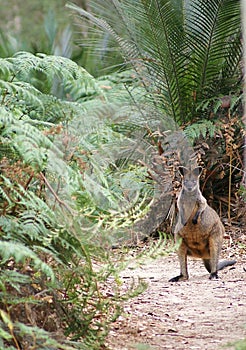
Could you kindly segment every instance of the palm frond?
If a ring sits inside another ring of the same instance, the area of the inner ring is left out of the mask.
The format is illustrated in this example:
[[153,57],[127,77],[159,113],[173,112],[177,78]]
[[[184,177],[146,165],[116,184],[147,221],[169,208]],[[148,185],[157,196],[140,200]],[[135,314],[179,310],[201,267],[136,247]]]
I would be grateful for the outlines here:
[[[238,66],[241,55],[240,30],[240,2],[229,0],[224,1],[220,0],[213,0],[208,2],[204,2],[199,0],[194,0],[187,13],[186,28],[191,48],[190,53],[192,60],[192,65],[195,69],[193,73],[195,85],[194,89],[199,92],[198,96],[211,97],[213,93],[217,93],[219,88],[221,90],[225,85],[226,80],[233,79],[240,80],[239,65]],[[237,70],[237,74],[235,76],[235,70]]]
[[205,1],[199,0],[178,2],[174,0],[170,1],[164,0],[143,1],[117,0],[106,0],[106,11],[99,0],[94,0],[92,6],[94,14],[84,11],[73,5],[69,5],[70,8],[91,21],[93,25],[106,32],[115,40],[126,63],[131,64],[143,86],[147,96],[151,96],[152,103],[179,123],[190,120],[196,116],[197,105],[205,98],[210,98],[215,94],[229,94],[228,85],[230,90],[237,89],[240,81],[239,61],[241,53],[240,32],[240,5],[239,1],[228,0],[224,1],[220,0]]

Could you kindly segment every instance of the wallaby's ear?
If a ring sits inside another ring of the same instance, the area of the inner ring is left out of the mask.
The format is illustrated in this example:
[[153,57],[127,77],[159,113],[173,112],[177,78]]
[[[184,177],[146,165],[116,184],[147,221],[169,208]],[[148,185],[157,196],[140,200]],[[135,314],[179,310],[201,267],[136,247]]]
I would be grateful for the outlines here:
[[199,166],[193,169],[193,174],[198,177],[201,175],[202,171],[203,170],[201,166]]
[[181,175],[181,176],[185,176],[185,175],[188,171],[188,169],[187,168],[183,166],[179,166],[179,171]]

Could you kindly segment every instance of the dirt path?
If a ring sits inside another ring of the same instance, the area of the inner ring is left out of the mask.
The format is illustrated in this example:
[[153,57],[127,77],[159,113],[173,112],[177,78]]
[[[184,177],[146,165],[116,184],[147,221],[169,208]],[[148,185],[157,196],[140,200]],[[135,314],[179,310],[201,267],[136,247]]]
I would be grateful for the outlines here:
[[[227,268],[219,273],[220,279],[211,281],[208,278],[208,274],[200,261],[189,259],[190,280],[185,282],[169,283],[169,279],[179,274],[177,255],[173,252],[170,256],[148,262],[143,266],[133,269],[129,268],[121,274],[126,284],[134,277],[139,276],[148,282],[148,289],[139,296],[126,303],[123,316],[115,322],[108,338],[109,349],[115,350],[146,349],[205,350],[214,350],[221,349],[229,342],[246,338],[246,270],[246,255],[237,256],[237,264],[233,267]],[[235,349],[228,345],[225,349]]]

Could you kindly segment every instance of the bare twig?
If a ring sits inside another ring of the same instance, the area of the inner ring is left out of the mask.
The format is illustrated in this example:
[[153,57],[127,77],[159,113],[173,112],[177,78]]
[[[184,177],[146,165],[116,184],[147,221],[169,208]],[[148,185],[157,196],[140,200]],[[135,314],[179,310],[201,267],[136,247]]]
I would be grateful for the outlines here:
[[53,189],[49,182],[42,172],[39,173],[42,179],[54,197],[57,202],[62,206],[63,206],[71,213],[75,213],[75,211],[63,201],[61,200]]

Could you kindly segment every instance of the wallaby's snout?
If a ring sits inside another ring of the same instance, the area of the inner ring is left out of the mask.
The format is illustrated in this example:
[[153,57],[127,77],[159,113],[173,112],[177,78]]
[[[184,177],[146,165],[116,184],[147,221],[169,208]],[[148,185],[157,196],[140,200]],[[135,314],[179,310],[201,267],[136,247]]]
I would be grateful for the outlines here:
[[197,182],[196,180],[188,179],[190,180],[185,180],[183,183],[184,186],[188,192],[192,192],[197,190]]

